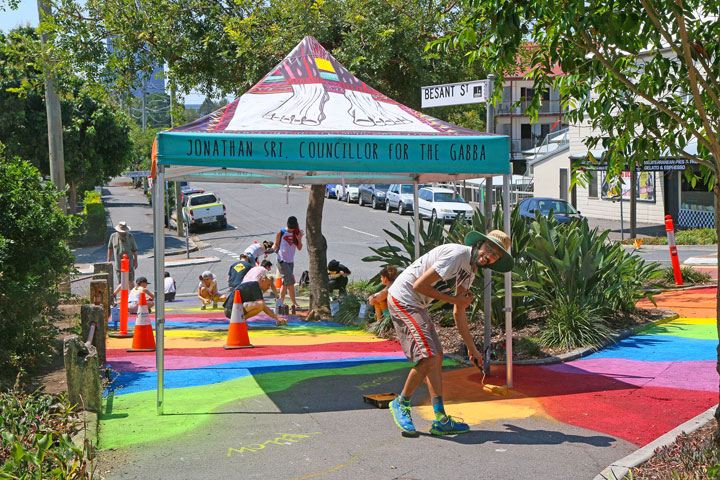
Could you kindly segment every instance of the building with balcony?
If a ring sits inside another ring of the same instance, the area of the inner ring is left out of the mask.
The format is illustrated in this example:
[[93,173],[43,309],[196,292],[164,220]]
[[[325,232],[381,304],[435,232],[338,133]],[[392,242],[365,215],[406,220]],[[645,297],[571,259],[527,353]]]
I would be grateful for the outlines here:
[[[527,152],[539,147],[545,142],[548,135],[556,133],[566,127],[563,117],[567,110],[558,91],[552,88],[544,94],[539,107],[537,121],[533,122],[527,112],[534,94],[532,79],[525,79],[528,69],[506,76],[503,86],[502,101],[495,107],[495,132],[509,136],[511,140],[511,158],[514,173],[523,174],[527,171]],[[563,75],[558,67],[556,75]]]

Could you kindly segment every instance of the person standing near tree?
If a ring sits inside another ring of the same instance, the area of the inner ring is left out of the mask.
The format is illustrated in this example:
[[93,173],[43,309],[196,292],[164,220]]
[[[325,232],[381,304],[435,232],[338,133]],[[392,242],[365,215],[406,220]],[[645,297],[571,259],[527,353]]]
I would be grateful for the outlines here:
[[[407,358],[416,364],[410,371],[401,394],[389,406],[395,422],[404,434],[417,434],[411,415],[411,396],[422,381],[426,382],[431,396],[435,417],[429,433],[436,435],[458,434],[469,431],[469,425],[446,414],[442,396],[442,369],[443,353],[440,340],[428,311],[431,301],[438,300],[454,305],[453,314],[458,331],[467,346],[470,359],[480,366],[483,360],[469,332],[466,310],[474,298],[469,290],[479,268],[489,268],[498,272],[509,272],[515,263],[507,250],[511,244],[510,238],[502,231],[495,230],[485,235],[475,231],[468,232],[464,240],[465,245],[447,244],[439,246],[417,259],[399,275],[389,288],[387,300],[390,313],[400,343]],[[443,281],[443,289],[436,288],[436,284]],[[448,294],[453,288],[455,295]]]
[[114,227],[116,231],[111,235],[108,243],[107,256],[107,262],[110,262],[113,254],[115,260],[114,264],[119,285],[121,281],[121,261],[124,254],[127,254],[129,262],[129,281],[133,283],[135,270],[138,266],[138,250],[133,236],[130,232],[130,227],[123,221]]
[[293,309],[297,309],[299,306],[296,301],[295,296],[294,257],[296,250],[302,250],[302,232],[299,228],[296,216],[290,216],[287,221],[287,227],[280,230],[276,236],[274,244],[278,260],[278,266],[282,279],[282,287],[280,293],[280,302],[284,304],[284,299],[287,292],[289,292]]

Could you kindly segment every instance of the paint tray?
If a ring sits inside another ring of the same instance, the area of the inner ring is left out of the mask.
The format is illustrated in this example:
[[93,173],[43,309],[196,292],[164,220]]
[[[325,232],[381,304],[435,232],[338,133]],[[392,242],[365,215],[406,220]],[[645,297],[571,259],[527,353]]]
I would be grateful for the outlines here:
[[369,403],[379,408],[389,408],[389,403],[393,401],[398,395],[393,393],[381,393],[379,394],[363,395],[363,399],[365,403]]

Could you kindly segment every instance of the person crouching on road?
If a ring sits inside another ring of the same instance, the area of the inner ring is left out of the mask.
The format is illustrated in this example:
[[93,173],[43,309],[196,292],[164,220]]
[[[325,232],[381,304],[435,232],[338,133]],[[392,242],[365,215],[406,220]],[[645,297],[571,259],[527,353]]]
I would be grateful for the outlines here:
[[[465,245],[447,244],[439,246],[417,259],[401,273],[389,288],[387,300],[391,317],[400,343],[407,358],[415,364],[408,375],[401,395],[391,402],[390,409],[395,422],[404,434],[417,435],[411,416],[411,397],[421,382],[426,381],[431,397],[435,418],[429,432],[435,435],[459,434],[470,430],[467,424],[446,414],[442,396],[442,369],[443,353],[441,343],[427,309],[434,299],[454,305],[453,314],[458,331],[467,346],[470,359],[480,366],[483,360],[469,331],[466,310],[473,300],[470,288],[478,270],[482,268],[489,268],[498,272],[509,272],[515,263],[507,250],[511,245],[511,239],[502,231],[495,230],[485,235],[475,231],[468,232],[464,240]],[[441,291],[434,285],[443,280],[447,286]],[[444,290],[453,289],[453,279],[455,296]]]
[[274,283],[274,279],[269,273],[265,272],[260,274],[257,281],[242,282],[228,297],[224,304],[226,316],[230,319],[234,299],[235,291],[239,291],[243,305],[244,318],[246,320],[262,312],[274,319],[278,327],[286,324],[287,320],[279,317],[269,308],[263,298],[264,292],[268,290]]
[[148,309],[151,309],[154,305],[154,296],[148,288],[148,280],[144,277],[138,277],[136,281],[136,286],[128,293],[128,313],[137,314],[140,298],[140,294],[145,292]]
[[254,267],[260,259],[261,254],[264,260],[268,254],[274,253],[272,241],[264,241],[260,243],[255,242],[246,248],[243,253],[247,254],[250,262]]
[[334,290],[338,290],[339,295],[345,295],[348,282],[348,277],[351,273],[348,267],[340,263],[334,259],[328,263],[328,272],[329,282],[328,287],[330,295]]
[[165,301],[171,302],[174,301],[176,294],[176,283],[174,279],[169,272],[164,272],[164,283]]
[[280,294],[280,302],[284,303],[285,296],[288,291],[294,308],[299,308],[295,296],[294,257],[296,250],[302,250],[302,232],[299,228],[297,218],[292,216],[287,219],[287,227],[278,232],[275,243],[278,262],[278,267],[283,279]]
[[198,298],[202,301],[201,310],[205,310],[208,305],[213,304],[213,308],[217,308],[217,302],[224,302],[228,296],[218,294],[217,280],[215,275],[209,271],[205,271],[199,276],[198,293]]
[[389,314],[387,299],[389,287],[394,281],[397,276],[397,266],[389,265],[383,268],[380,273],[381,281],[385,288],[369,297],[369,303],[375,307],[375,312],[376,320],[379,321],[384,317],[382,316]]

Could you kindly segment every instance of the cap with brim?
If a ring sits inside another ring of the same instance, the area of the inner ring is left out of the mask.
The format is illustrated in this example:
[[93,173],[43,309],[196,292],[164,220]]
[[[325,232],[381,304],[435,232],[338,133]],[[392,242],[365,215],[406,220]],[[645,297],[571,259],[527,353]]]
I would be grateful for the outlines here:
[[201,275],[202,278],[207,278],[212,279],[213,275],[214,274],[210,271],[203,271]]
[[136,284],[144,283],[148,283],[148,281],[146,277],[139,277],[135,280]]
[[508,272],[514,267],[514,260],[502,244],[496,239],[476,231],[470,231],[465,237],[464,242],[466,246],[474,246],[479,242],[490,241],[497,245],[499,249],[502,253],[500,258],[495,262],[488,266],[491,270],[503,273]]

